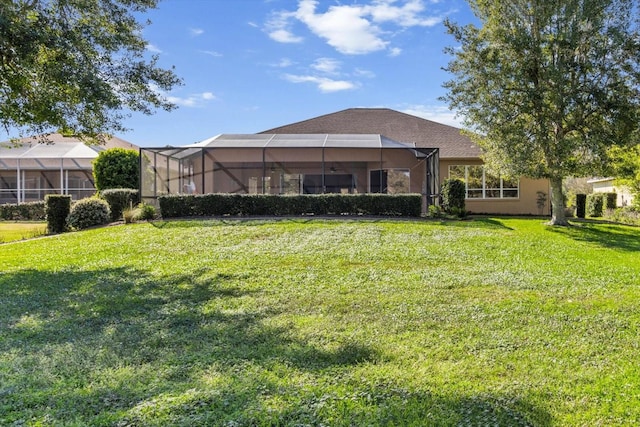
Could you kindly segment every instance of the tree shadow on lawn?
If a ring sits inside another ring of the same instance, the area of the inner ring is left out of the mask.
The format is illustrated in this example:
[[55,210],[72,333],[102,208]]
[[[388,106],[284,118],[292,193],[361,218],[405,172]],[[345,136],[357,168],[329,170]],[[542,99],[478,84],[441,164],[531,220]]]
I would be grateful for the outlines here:
[[[377,363],[386,357],[378,348],[353,341],[328,348],[314,346],[287,326],[274,326],[278,310],[248,304],[256,292],[242,288],[243,276],[212,274],[206,268],[187,274],[159,278],[138,269],[112,268],[94,271],[68,270],[53,272],[32,269],[0,274],[0,421],[9,423],[48,419],[55,424],[80,423],[109,425],[128,420],[135,424],[146,424],[144,415],[162,411],[178,424],[223,425],[222,414],[227,421],[239,420],[240,425],[262,424],[269,417],[275,417],[270,425],[299,424],[313,416],[320,422],[328,423],[348,399],[330,398],[329,406],[317,406],[317,392],[293,383],[284,391],[273,378],[275,367],[321,378],[334,371],[339,371],[365,363]],[[374,387],[374,397],[366,397],[367,387],[353,385],[353,392],[367,409],[361,415],[358,408],[345,407],[345,426],[352,417],[364,417],[372,411],[379,417],[374,420],[392,420],[390,424],[399,424],[442,408],[445,416],[477,417],[489,413],[501,425],[514,425],[509,419],[523,421],[515,425],[529,425],[530,416],[547,421],[548,415],[525,403],[500,405],[498,398],[484,398],[474,401],[464,398],[448,399],[421,393],[411,393],[415,415],[407,412],[404,401],[384,388]],[[296,409],[285,405],[277,410],[262,407],[265,386],[275,395],[283,393],[300,399]],[[211,368],[227,381],[216,387],[203,387],[202,379]],[[161,402],[165,396],[184,396],[169,402]]]
[[640,251],[640,229],[605,223],[591,222],[573,223],[568,227],[547,227],[550,231],[570,238],[579,241],[593,243],[608,248],[634,252]]

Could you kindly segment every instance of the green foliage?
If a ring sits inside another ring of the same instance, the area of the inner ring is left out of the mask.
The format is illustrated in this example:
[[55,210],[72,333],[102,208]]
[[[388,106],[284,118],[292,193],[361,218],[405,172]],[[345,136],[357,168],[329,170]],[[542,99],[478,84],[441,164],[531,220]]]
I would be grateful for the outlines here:
[[152,205],[151,205],[144,203],[140,203],[137,208],[138,212],[137,219],[143,220],[147,220],[147,221],[155,219],[157,214],[156,212],[156,208]]
[[465,209],[465,183],[458,179],[445,179],[441,187],[442,207],[445,212],[455,215],[464,216],[466,212]]
[[421,196],[414,194],[409,195],[367,194],[352,195],[338,194],[308,195],[249,195],[227,194],[208,194],[204,195],[170,195],[158,197],[162,218],[169,218],[195,216],[207,216],[242,215],[246,216],[259,215],[374,215],[397,216],[421,216]]
[[26,221],[40,221],[44,220],[46,216],[45,209],[45,201],[38,201],[36,202],[30,202],[18,204],[4,204],[0,205],[0,219],[3,220]]
[[586,211],[587,195],[585,194],[580,193],[575,195],[576,199],[576,216],[579,218],[585,218]]
[[605,212],[608,210],[617,208],[617,194],[615,193],[603,193],[603,212]]
[[121,148],[111,148],[99,153],[97,158],[93,160],[93,173],[96,189],[101,192],[108,189],[137,189],[139,186],[138,182],[140,170],[139,161],[139,151]]
[[2,2],[0,9],[0,50],[2,57],[0,64],[0,124],[6,128],[16,127],[32,134],[61,129],[65,133],[74,133],[99,139],[105,134],[124,130],[122,123],[129,110],[149,114],[156,108],[170,110],[176,107],[161,94],[182,82],[170,71],[157,67],[158,56],[149,58],[146,49],[147,43],[142,36],[144,26],[137,21],[143,12],[156,7],[157,0],[16,0]]
[[137,189],[125,188],[114,188],[101,191],[100,195],[109,205],[111,216],[111,221],[117,221],[122,219],[123,211],[127,208],[132,207],[138,204],[139,198]]
[[640,424],[638,353],[640,228],[584,221],[567,228],[545,227],[539,219],[476,218],[468,221],[374,220],[292,218],[276,220],[169,221],[102,228],[3,246],[0,250],[0,424],[10,426],[368,426],[628,426]]
[[75,229],[80,230],[94,226],[101,225],[108,223],[110,219],[110,213],[109,206],[106,201],[95,197],[90,198],[85,198],[74,203],[69,214],[68,221],[69,226]]
[[71,209],[71,196],[67,195],[50,194],[45,196],[45,213],[47,224],[47,229],[49,233],[61,233],[67,230],[67,223],[66,221]]
[[621,147],[613,147],[609,152],[610,160],[612,164],[611,173],[616,179],[616,184],[626,186],[630,189],[632,193],[636,195],[636,199],[640,200],[640,144],[629,148]]
[[594,193],[587,195],[586,204],[586,212],[587,216],[592,217],[602,217],[603,213],[604,199],[604,193]]
[[622,208],[611,209],[607,210],[603,213],[605,219],[616,222],[626,224],[640,226],[640,210],[634,207],[630,206],[626,206]]
[[484,149],[484,160],[493,168],[508,175],[550,179],[553,223],[565,225],[562,180],[568,176],[581,176],[601,172],[608,163],[608,149],[613,145],[623,145],[635,140],[640,126],[640,92],[636,90],[640,82],[640,56],[638,50],[637,2],[630,0],[595,0],[527,1],[474,0],[469,3],[483,28],[473,25],[459,26],[447,21],[447,28],[455,38],[456,46],[447,50],[453,57],[447,68],[454,78],[444,84],[448,91],[444,99],[465,118],[467,126],[474,131],[470,137]]

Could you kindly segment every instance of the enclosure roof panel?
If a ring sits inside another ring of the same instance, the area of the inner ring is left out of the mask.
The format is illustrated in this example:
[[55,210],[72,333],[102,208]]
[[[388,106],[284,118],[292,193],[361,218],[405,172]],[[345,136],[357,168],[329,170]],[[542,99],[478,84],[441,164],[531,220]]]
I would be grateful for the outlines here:
[[82,143],[61,142],[46,144],[41,143],[31,144],[21,144],[16,146],[6,143],[0,144],[0,158],[11,159],[92,159],[98,157],[98,152],[90,147]]
[[415,144],[399,142],[378,134],[221,134],[195,144],[184,146],[184,148],[306,148],[369,148],[373,149],[380,148],[397,148],[410,149],[415,148]]

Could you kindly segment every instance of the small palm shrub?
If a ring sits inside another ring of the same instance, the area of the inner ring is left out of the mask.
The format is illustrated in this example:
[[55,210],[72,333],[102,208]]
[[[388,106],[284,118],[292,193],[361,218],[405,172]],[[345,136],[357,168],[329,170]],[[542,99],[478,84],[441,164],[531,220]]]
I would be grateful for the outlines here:
[[91,197],[93,198],[82,199],[74,204],[67,220],[69,226],[75,229],[82,230],[94,226],[108,223],[110,219],[110,210],[107,202],[99,198]]

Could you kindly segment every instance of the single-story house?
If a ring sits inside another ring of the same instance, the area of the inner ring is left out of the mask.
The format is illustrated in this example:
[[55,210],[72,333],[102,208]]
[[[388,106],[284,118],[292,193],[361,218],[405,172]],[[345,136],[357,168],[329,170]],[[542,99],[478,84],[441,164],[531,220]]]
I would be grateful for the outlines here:
[[525,178],[511,179],[491,175],[485,170],[481,156],[481,149],[477,146],[457,128],[385,108],[353,108],[270,129],[262,133],[269,134],[379,134],[391,139],[405,143],[414,144],[416,148],[437,148],[439,152],[439,169],[436,174],[440,180],[447,178],[460,178],[466,183],[466,209],[474,213],[546,215],[550,213],[550,188],[547,180]]
[[131,149],[139,149],[135,145],[116,137],[109,138],[104,145],[96,146],[87,145],[77,137],[70,137],[59,134],[48,134],[44,143],[42,136],[30,137],[0,143],[0,203],[19,203],[43,200],[46,194],[69,194],[75,200],[92,196],[95,192],[92,168],[92,162],[102,150],[115,147]]
[[466,208],[473,213],[547,215],[550,210],[548,199],[549,181],[525,178],[513,179],[492,175],[484,168],[480,149],[457,128],[385,108],[353,108],[248,135],[223,134],[186,146],[141,149],[141,198],[152,203],[162,194],[183,193],[301,194],[326,193],[419,193],[423,195],[423,208],[437,200],[441,180],[445,178],[460,178],[466,184]]
[[593,178],[588,180],[587,183],[592,185],[593,191],[595,193],[617,193],[617,206],[622,207],[627,206],[632,204],[634,198],[633,194],[628,187],[621,185],[617,185],[615,182],[615,178],[611,177],[607,177],[603,178]]
[[423,206],[433,202],[438,190],[438,148],[418,147],[414,144],[395,141],[380,134],[264,134],[222,134],[198,143],[179,147],[141,148],[141,199],[153,203],[161,194],[190,193],[200,194],[213,193],[263,194],[311,194],[334,193],[350,194],[367,193],[418,193],[423,195]]

